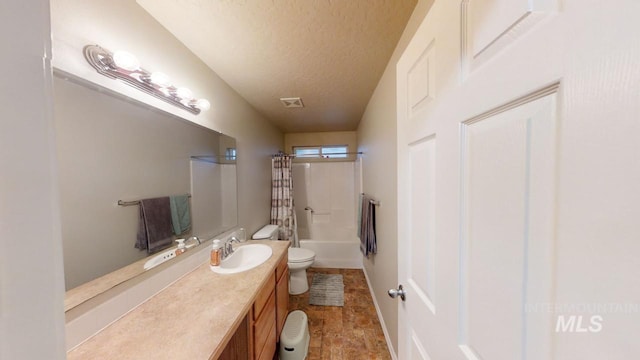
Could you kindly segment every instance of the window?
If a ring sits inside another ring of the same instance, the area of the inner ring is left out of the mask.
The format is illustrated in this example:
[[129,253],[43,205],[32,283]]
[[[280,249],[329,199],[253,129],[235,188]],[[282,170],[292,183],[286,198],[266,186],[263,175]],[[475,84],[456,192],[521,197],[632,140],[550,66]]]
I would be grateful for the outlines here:
[[294,147],[294,155],[301,158],[304,157],[320,157],[321,152],[321,148],[317,147]]
[[334,159],[339,158],[348,158],[348,146],[344,145],[329,145],[327,146],[299,146],[293,147],[294,155],[299,158],[330,158]]
[[227,148],[225,154],[225,160],[230,161],[235,161],[237,156],[236,148]]

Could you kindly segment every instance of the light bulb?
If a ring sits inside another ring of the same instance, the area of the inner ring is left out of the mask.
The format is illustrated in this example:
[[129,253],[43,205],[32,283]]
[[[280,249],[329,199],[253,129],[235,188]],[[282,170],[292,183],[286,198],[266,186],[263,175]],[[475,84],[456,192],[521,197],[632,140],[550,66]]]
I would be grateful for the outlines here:
[[184,99],[192,99],[193,97],[192,91],[187,88],[181,87],[176,90],[176,95],[181,98]]
[[139,69],[140,64],[137,58],[132,54],[125,51],[118,50],[113,55],[113,60],[116,65],[121,68],[129,71],[133,71]]
[[129,76],[140,82],[146,82],[148,77],[144,77],[146,76],[137,72],[133,72],[129,74]]
[[195,104],[197,108],[201,109],[202,111],[206,111],[210,109],[211,105],[209,101],[205,99],[198,99]]
[[150,77],[152,83],[153,83],[159,86],[164,87],[168,86],[170,80],[169,76],[161,72],[153,72]]

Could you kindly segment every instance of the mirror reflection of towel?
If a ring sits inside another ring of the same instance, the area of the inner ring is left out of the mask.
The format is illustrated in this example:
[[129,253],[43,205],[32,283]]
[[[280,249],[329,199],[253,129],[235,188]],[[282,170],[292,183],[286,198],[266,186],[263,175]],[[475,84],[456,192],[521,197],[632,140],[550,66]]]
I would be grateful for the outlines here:
[[173,231],[171,224],[171,213],[169,197],[156,198],[140,200],[139,211],[139,220],[137,237],[135,247],[139,249],[146,249],[149,254],[153,253],[167,247],[173,243],[172,235]]
[[189,195],[177,195],[170,197],[170,205],[172,222],[173,232],[176,235],[180,235],[190,230],[191,228],[191,219],[190,212]]

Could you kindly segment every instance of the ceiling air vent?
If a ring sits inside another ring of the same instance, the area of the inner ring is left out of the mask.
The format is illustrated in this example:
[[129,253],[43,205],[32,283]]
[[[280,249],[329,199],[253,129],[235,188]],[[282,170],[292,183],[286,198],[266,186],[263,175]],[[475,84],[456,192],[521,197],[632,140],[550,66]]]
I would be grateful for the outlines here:
[[290,98],[280,98],[280,100],[286,109],[287,108],[303,108],[304,106],[302,101],[301,98],[297,97],[294,97]]

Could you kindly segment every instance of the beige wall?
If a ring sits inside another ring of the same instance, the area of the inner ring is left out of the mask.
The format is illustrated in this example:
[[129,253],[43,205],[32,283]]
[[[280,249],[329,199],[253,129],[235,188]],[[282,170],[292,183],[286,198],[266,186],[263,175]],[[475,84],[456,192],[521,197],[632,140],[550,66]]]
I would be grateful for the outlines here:
[[[237,138],[238,162],[239,223],[250,233],[269,222],[270,200],[270,155],[282,149],[283,137],[281,131],[268,122],[231,88],[134,1],[130,0],[97,0],[93,1],[75,0],[51,0],[54,61],[55,67],[174,114]],[[99,74],[83,59],[82,48],[88,44],[97,44],[112,51],[123,49],[136,55],[145,69],[162,71],[168,74],[176,85],[189,87],[196,97],[208,98],[212,106],[209,111],[194,115]]]
[[0,40],[6,55],[0,58],[0,64],[4,70],[0,88],[0,169],[0,223],[2,251],[0,255],[0,359],[65,359],[64,342],[65,335],[63,306],[64,284],[57,186],[55,182],[55,146],[52,126],[51,101],[51,69],[49,61],[51,55],[48,0],[3,0],[0,12]]
[[417,5],[408,24],[366,109],[357,131],[358,151],[362,151],[363,191],[380,201],[381,205],[376,211],[376,231],[378,247],[378,254],[364,260],[364,267],[385,326],[386,331],[393,348],[389,350],[396,353],[398,346],[398,324],[397,301],[390,299],[386,294],[388,289],[397,286],[397,194],[396,119],[396,62],[428,12],[433,0],[420,0]]
[[[349,149],[349,152],[355,152],[357,148],[357,133],[354,131],[340,131],[338,132],[321,132],[299,133],[288,133],[284,135],[284,151],[287,153],[293,153],[292,147],[296,146],[307,146],[330,145],[347,145]],[[357,157],[353,154],[348,157],[348,160],[353,160]],[[312,161],[312,159],[305,159],[305,161]],[[340,161],[344,161],[344,159],[340,159]]]

